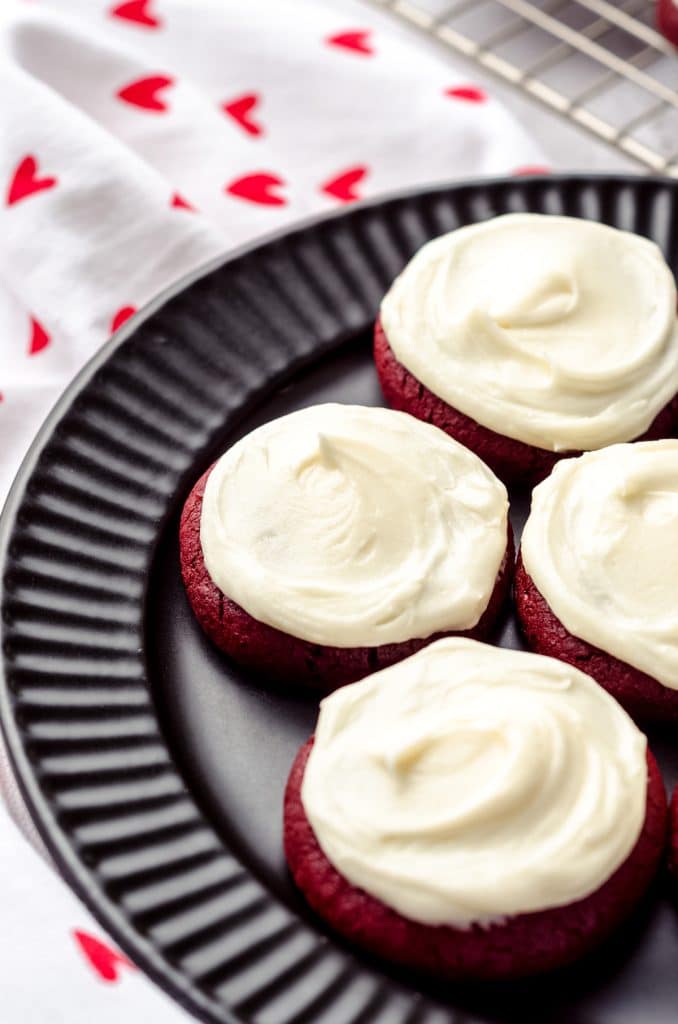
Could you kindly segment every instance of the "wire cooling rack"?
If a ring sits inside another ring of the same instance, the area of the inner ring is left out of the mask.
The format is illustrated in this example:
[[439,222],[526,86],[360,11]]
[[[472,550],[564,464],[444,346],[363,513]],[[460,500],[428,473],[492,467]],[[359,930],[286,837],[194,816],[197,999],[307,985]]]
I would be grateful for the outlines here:
[[655,0],[455,0],[370,0],[376,6],[384,8],[432,36],[451,49],[460,52],[524,92],[656,172],[678,177],[678,52],[654,27]]

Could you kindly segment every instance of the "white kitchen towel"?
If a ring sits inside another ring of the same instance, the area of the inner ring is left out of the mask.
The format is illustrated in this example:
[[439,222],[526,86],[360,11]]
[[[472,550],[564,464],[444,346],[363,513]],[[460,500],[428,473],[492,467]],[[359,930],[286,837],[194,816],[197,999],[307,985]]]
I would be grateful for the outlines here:
[[0,988],[2,995],[0,1019],[6,1024],[189,1024],[190,1017],[150,982],[114,945],[80,902],[32,848],[10,820],[6,810],[0,803],[0,911],[2,922],[0,933]]
[[[509,173],[544,165],[540,149],[499,103],[448,60],[436,57],[373,8],[353,0],[21,0],[5,6],[0,2],[0,504],[38,426],[68,381],[119,325],[166,285],[220,252],[306,216],[404,187],[477,175]],[[95,944],[106,941],[49,866],[40,863],[4,811],[0,816],[1,873],[0,986],[3,992],[2,1021],[13,1024],[140,1019],[157,997],[150,1021],[172,1021],[180,1016],[131,969]],[[39,845],[1,750],[0,787],[15,819]],[[104,967],[114,977],[79,978],[83,957]],[[20,876],[23,892],[6,882]],[[113,988],[116,996],[108,1004],[102,993]],[[93,940],[73,940],[77,929]]]
[[308,0],[126,0],[19,0],[0,28],[0,395],[0,498],[4,495],[27,445],[55,398],[83,363],[125,318],[171,281],[215,254],[307,215],[403,187],[473,175],[507,173],[543,161],[538,147],[500,105],[445,60],[418,56],[416,35],[410,39],[362,4]]

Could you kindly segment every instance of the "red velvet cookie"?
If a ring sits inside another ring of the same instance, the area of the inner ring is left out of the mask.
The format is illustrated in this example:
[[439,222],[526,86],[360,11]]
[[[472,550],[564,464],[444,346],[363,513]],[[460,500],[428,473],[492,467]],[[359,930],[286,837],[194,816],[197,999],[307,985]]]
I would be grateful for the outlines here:
[[432,641],[448,635],[462,635],[482,640],[490,635],[510,591],[515,553],[512,529],[509,523],[507,548],[494,588],[485,611],[476,626],[462,634],[438,633],[423,639],[415,639],[375,647],[345,648],[320,645],[289,635],[254,618],[218,589],[206,569],[200,538],[200,522],[204,490],[210,469],[194,486],[184,506],[180,524],[180,556],[182,576],[189,600],[197,619],[211,640],[236,662],[274,682],[326,692],[346,683],[355,681],[411,655]]
[[447,979],[508,979],[541,972],[573,962],[599,943],[638,903],[654,875],[663,852],[666,826],[666,801],[662,779],[652,754],[648,750],[648,780],[645,825],[629,857],[596,892],[570,905],[514,916],[499,924],[466,929],[426,925],[407,919],[364,891],[355,887],[336,871],[321,849],[305,813],[301,797],[301,787],[307,760],[313,744],[313,738],[302,747],[294,763],[286,789],[284,809],[284,832],[285,854],[294,879],[312,908],[333,928],[351,942],[390,961]]
[[657,24],[661,32],[676,46],[678,46],[678,7],[673,0],[657,0]]
[[608,653],[571,634],[556,616],[526,570],[519,554],[515,575],[514,588],[515,601],[520,624],[530,650],[568,663],[588,674],[616,698],[632,717],[642,720],[678,720],[678,691],[662,685],[659,681]]
[[[559,459],[578,455],[582,452],[552,452],[500,434],[482,425],[451,406],[432,392],[398,361],[390,345],[379,319],[376,320],[374,336],[374,356],[377,371],[384,396],[391,407],[408,413],[438,427],[475,453],[506,483],[524,486],[535,484],[548,475]],[[654,440],[672,436],[678,422],[678,394],[656,417],[646,433],[634,440]]]

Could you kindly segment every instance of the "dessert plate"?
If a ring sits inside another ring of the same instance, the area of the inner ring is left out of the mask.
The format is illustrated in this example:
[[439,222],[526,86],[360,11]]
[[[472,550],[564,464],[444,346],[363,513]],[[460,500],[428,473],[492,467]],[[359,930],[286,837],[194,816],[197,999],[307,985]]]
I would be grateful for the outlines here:
[[[4,733],[20,785],[42,836],[62,872],[128,955],[201,1021],[251,1024],[439,1024],[443,1022],[556,1021],[583,1024],[673,1021],[678,1003],[678,922],[663,878],[634,920],[584,963],[547,978],[496,986],[443,986],[394,970],[349,949],[312,917],[288,880],[281,844],[282,794],[293,756],[313,729],[317,706],[311,698],[276,694],[226,661],[208,642],[189,611],[178,574],[177,515],[192,483],[226,445],[258,423],[306,405],[325,401],[382,404],[370,353],[370,329],[381,295],[412,253],[429,238],[470,221],[523,210],[588,217],[646,234],[658,242],[678,272],[678,181],[632,177],[538,177],[454,185],[357,206],[226,257],[172,288],[128,323],[80,374],[49,417],[18,475],[1,520],[2,648],[0,707]],[[669,787],[678,779],[678,738],[655,731],[650,738]],[[496,639],[511,647],[520,643],[511,614]],[[512,496],[514,524],[519,530],[530,499]]]

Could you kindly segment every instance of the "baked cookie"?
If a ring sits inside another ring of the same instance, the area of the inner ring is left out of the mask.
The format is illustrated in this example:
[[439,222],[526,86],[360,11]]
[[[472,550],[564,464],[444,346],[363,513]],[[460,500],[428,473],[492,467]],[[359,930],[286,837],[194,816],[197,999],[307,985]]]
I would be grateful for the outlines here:
[[301,748],[290,773],[284,804],[284,850],[294,880],[315,912],[350,942],[395,963],[448,979],[508,979],[545,971],[578,959],[608,935],[641,899],[660,862],[665,838],[666,804],[662,780],[644,737],[619,705],[586,675],[555,660],[452,638],[434,643],[410,658],[353,686],[342,688],[322,702],[316,735]]
[[531,511],[524,529],[514,588],[518,616],[530,650],[564,660],[590,674],[639,720],[678,719],[678,440],[664,440],[631,445],[618,445],[559,463],[551,475],[533,491]]
[[409,263],[384,297],[375,329],[374,357],[383,392],[389,404],[440,427],[479,455],[505,482],[527,485],[545,477],[558,459],[619,442],[669,437],[678,423],[678,333],[675,280],[658,247],[643,237],[582,219],[529,214],[511,214],[459,229],[426,244]]
[[235,444],[196,484],[185,503],[180,524],[181,571],[192,610],[212,641],[236,661],[270,681],[326,691],[404,658],[439,636],[457,633],[486,639],[495,624],[510,589],[514,556],[506,488],[475,455],[434,427],[392,410],[334,405],[307,408],[260,427]]

